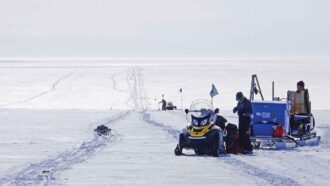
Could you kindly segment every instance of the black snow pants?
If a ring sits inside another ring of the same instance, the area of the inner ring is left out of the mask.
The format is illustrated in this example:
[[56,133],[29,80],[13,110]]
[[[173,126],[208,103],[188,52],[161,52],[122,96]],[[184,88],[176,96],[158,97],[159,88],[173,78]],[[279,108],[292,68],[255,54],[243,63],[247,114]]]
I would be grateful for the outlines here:
[[252,151],[253,149],[252,145],[251,144],[250,135],[246,133],[249,131],[249,130],[251,122],[251,118],[248,116],[239,116],[239,143],[242,148],[247,151]]

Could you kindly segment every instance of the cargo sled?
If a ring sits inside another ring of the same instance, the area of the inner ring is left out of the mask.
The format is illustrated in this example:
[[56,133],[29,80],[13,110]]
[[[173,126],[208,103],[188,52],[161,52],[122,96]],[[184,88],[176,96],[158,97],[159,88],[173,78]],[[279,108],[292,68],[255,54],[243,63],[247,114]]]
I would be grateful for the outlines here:
[[[314,131],[315,125],[315,119],[312,113],[304,113],[294,114],[292,111],[292,101],[288,92],[288,97],[285,101],[281,101],[281,99],[275,99],[273,95],[273,101],[264,101],[258,80],[256,75],[252,75],[250,98],[253,108],[253,112],[251,128],[251,141],[254,148],[273,149],[288,149],[308,145],[319,145],[321,137]],[[258,101],[254,100],[254,94],[260,93],[262,100]]]
[[96,129],[94,129],[94,133],[99,136],[108,136],[111,130],[111,129],[104,125],[100,125],[99,127],[98,125]]

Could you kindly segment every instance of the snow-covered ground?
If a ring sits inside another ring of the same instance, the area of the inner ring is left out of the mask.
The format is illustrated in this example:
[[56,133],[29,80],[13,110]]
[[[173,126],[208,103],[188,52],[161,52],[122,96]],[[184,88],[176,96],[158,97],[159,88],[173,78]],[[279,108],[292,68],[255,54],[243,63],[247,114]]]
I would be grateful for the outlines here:
[[[208,61],[146,61],[137,63],[133,61],[119,61],[110,63],[105,61],[91,62],[1,62],[0,69],[0,185],[166,185],[329,185],[330,176],[328,172],[330,168],[330,122],[328,111],[330,104],[322,100],[330,96],[329,85],[326,80],[330,78],[328,61],[242,61]],[[235,102],[233,97],[238,90],[248,91],[251,77],[254,73],[258,74],[266,97],[270,97],[271,80],[276,82],[276,96],[285,97],[287,89],[294,89],[297,81],[303,79],[310,90],[315,115],[317,119],[317,131],[322,137],[322,142],[319,146],[303,147],[287,151],[256,150],[253,156],[231,155],[219,158],[191,156],[176,157],[173,152],[180,131],[186,124],[186,119],[182,110],[162,112],[157,110],[161,95],[165,93],[165,99],[172,101],[181,109],[181,96],[178,89],[183,88],[183,107],[188,107],[191,101],[198,98],[207,98],[213,82],[221,94],[215,98],[215,105],[221,108],[221,113],[235,124],[237,119],[230,111]],[[110,138],[95,137],[92,130],[101,123],[113,128]]]

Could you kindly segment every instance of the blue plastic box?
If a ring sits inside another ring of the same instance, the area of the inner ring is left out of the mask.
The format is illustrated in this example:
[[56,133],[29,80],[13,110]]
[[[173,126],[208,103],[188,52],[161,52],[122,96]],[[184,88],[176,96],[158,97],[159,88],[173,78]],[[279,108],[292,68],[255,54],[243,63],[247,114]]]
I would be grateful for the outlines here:
[[276,101],[252,101],[253,110],[252,125],[252,129],[253,133],[252,136],[272,136],[273,134],[273,126],[278,124],[282,125],[286,133],[288,133],[289,129],[289,116],[290,106],[288,102]]

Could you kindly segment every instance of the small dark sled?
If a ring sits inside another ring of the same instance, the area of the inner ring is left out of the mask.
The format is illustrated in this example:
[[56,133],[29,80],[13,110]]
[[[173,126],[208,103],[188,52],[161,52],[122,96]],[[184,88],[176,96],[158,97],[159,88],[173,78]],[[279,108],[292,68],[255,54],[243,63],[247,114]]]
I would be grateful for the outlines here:
[[102,136],[109,135],[109,133],[111,130],[111,129],[104,125],[99,125],[101,126],[97,126],[96,130],[95,128],[94,131],[97,135]]

